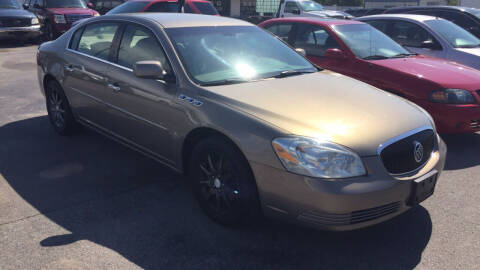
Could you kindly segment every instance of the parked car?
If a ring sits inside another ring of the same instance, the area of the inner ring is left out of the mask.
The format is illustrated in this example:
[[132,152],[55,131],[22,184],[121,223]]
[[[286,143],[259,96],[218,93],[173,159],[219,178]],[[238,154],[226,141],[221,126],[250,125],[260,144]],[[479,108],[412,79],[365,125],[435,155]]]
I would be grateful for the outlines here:
[[[133,0],[124,3],[111,10],[107,13],[108,15],[125,13],[148,12],[158,12],[177,13],[182,10],[180,7],[179,9],[178,1],[162,0]],[[217,11],[211,2],[204,0],[186,0],[183,7],[183,12],[186,13],[191,13],[209,15],[219,15]]]
[[414,14],[425,15],[442,18],[451,21],[460,26],[466,30],[470,32],[477,37],[480,38],[480,9],[462,7],[454,6],[442,6],[438,7],[434,6],[429,6],[425,7],[414,7],[394,8],[386,10],[384,14]]
[[75,21],[96,16],[99,16],[99,13],[87,7],[87,4],[82,0],[25,0],[24,4],[24,8],[36,14],[40,21],[41,27],[46,39],[49,40],[53,40],[68,30]]
[[37,38],[42,35],[38,18],[34,14],[23,9],[19,2],[16,0],[0,0],[0,40],[14,38],[26,40],[33,40]]
[[295,48],[301,48],[305,50],[308,58],[313,62],[323,67],[360,80],[368,83],[386,91],[403,97],[419,105],[428,111],[433,117],[439,131],[445,133],[467,133],[480,131],[480,71],[455,63],[435,58],[415,54],[410,52],[381,32],[368,24],[356,21],[336,20],[322,20],[311,18],[290,18],[288,19],[276,19],[264,22],[260,26],[275,34]]
[[318,17],[325,18],[348,19],[353,19],[353,16],[347,13],[340,11],[331,10],[327,10],[320,4],[314,1],[310,0],[281,0],[279,9],[276,17]]
[[355,17],[359,17],[371,15],[383,14],[386,10],[387,9],[377,8],[371,8],[369,9],[353,9],[345,10],[345,12]]
[[92,7],[90,7],[100,13],[102,16],[112,9],[127,1],[128,0],[91,0],[87,3],[91,3]]
[[262,210],[265,215],[280,217],[326,229],[339,230],[355,229],[384,221],[409,209],[431,195],[445,162],[446,147],[436,132],[430,116],[418,106],[353,79],[328,71],[319,69],[278,39],[248,22],[224,17],[191,14],[139,13],[94,18],[84,21],[53,42],[43,44],[38,51],[39,81],[53,128],[61,135],[71,134],[79,123],[100,131],[186,175],[191,182],[194,193],[204,211],[215,220],[223,224],[236,224],[250,220]]
[[480,69],[480,40],[472,34],[455,24],[449,21],[440,18],[422,15],[389,14],[385,15],[370,16],[359,18],[359,21],[365,22],[370,24],[387,35],[398,43],[406,48],[410,51],[421,54],[453,61],[478,69]]

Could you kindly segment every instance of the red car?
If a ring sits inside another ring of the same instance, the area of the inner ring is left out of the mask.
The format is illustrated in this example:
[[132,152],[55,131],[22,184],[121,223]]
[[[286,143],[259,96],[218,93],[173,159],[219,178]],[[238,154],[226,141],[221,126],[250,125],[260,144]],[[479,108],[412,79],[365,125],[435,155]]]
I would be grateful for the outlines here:
[[411,53],[374,27],[361,22],[341,20],[332,20],[296,17],[298,18],[271,19],[258,25],[271,32],[295,48],[300,48],[305,50],[307,58],[316,64],[331,70],[357,79],[375,86],[381,89],[403,97],[419,105],[431,114],[440,133],[466,133],[480,131],[480,71],[455,63]]
[[84,0],[25,0],[23,6],[26,9],[34,13],[39,18],[42,30],[46,39],[48,40],[52,40],[68,30],[69,30],[73,23],[77,21],[95,16],[99,16],[98,12],[89,8],[89,7]]
[[[164,0],[131,0],[133,1],[128,1],[118,6],[106,13],[107,15],[123,13],[150,12],[171,12],[169,13],[179,12],[178,1]],[[209,15],[219,15],[218,12],[210,1],[202,0],[185,0],[183,8],[183,13],[191,13]]]

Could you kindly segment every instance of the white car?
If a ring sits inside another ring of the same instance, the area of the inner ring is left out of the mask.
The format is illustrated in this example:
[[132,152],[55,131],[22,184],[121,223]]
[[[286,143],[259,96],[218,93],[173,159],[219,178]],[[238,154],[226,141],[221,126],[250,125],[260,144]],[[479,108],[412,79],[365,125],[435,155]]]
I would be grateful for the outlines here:
[[359,21],[368,23],[380,30],[410,51],[420,54],[444,59],[456,62],[476,69],[480,69],[480,40],[469,32],[449,21],[436,17],[421,15],[399,14],[390,14],[386,15],[377,15],[358,18]]
[[324,18],[347,19],[353,19],[354,17],[347,13],[341,11],[329,10],[325,10],[323,6],[315,1],[307,0],[282,0],[279,11],[276,17],[317,17]]

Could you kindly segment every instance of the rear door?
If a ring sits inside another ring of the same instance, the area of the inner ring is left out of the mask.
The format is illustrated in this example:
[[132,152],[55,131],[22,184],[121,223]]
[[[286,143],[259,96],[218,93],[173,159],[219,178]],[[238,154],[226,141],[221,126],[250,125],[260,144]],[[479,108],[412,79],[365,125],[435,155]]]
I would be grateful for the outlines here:
[[168,82],[159,80],[138,78],[134,75],[132,70],[135,63],[139,61],[160,61],[167,73],[175,77],[169,61],[160,42],[151,30],[139,24],[129,23],[126,27],[120,41],[115,65],[111,70],[108,83],[117,87],[116,91],[110,91],[107,99],[113,118],[113,131],[137,147],[169,163],[172,149],[171,142],[172,127],[175,123],[176,115],[180,112],[172,106],[177,95],[177,86],[175,82]]
[[69,100],[76,113],[84,120],[100,128],[111,130],[111,119],[106,112],[105,102],[112,90],[109,86],[108,73],[111,67],[112,52],[112,48],[114,41],[119,33],[121,24],[114,22],[99,22],[86,25],[75,32],[71,40],[65,56],[65,63],[63,67],[65,74],[65,81],[64,83]]

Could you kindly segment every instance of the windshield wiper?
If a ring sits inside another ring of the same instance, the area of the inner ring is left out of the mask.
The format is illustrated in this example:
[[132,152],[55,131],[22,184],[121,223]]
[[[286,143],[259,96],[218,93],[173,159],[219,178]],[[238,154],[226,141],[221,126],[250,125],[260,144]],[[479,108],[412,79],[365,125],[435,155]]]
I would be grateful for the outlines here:
[[310,71],[292,70],[285,70],[287,71],[283,71],[271,77],[276,78],[284,78],[286,77],[299,75],[307,73],[313,73],[316,71]]
[[215,81],[202,83],[199,85],[204,86],[211,86],[226,85],[242,83],[249,82],[250,80],[238,78],[234,78],[230,79],[227,79]]
[[390,58],[401,58],[410,56],[419,55],[416,53],[402,53],[395,55]]
[[382,55],[372,55],[370,56],[365,57],[362,59],[367,60],[375,60],[388,59],[390,58]]

